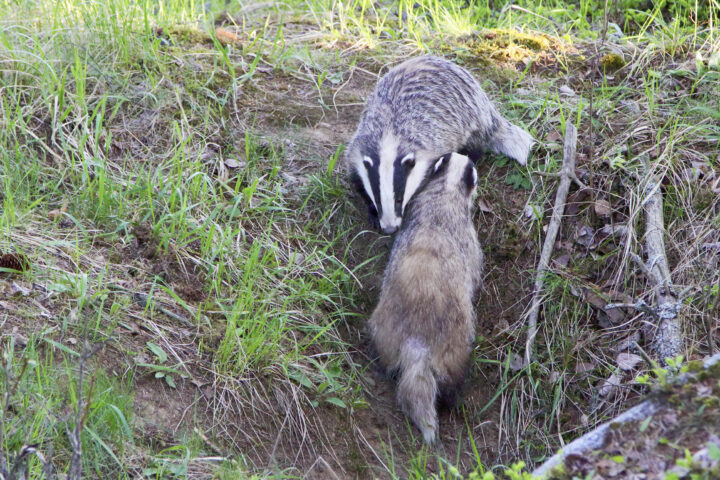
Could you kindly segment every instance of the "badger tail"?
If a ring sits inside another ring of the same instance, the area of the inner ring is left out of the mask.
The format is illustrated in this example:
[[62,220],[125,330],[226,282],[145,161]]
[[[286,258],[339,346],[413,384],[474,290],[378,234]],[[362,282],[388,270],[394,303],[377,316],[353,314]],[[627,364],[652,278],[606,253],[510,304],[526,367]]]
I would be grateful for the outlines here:
[[397,394],[399,403],[404,412],[418,427],[422,433],[425,443],[432,444],[436,441],[438,427],[437,414],[435,403],[438,391],[437,381],[432,371],[430,353],[429,349],[419,342],[411,340],[405,343],[401,349],[399,358],[400,374]]
[[506,155],[515,160],[521,165],[526,165],[530,150],[534,141],[532,136],[528,132],[521,128],[514,125],[507,120],[503,119],[500,123],[501,126],[495,131],[489,141],[488,147],[494,152]]

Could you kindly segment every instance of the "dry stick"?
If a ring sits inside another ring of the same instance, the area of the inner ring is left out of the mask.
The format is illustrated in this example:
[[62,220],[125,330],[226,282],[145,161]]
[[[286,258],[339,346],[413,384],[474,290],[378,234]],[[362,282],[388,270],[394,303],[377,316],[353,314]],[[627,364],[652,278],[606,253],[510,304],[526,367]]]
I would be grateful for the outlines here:
[[648,259],[647,266],[650,271],[656,302],[655,312],[658,325],[653,347],[659,358],[663,362],[668,358],[674,358],[681,354],[683,350],[682,330],[678,314],[682,304],[670,289],[671,280],[663,237],[665,233],[663,217],[663,201],[659,181],[655,176],[651,176],[645,189],[646,197],[643,202],[646,219],[646,225],[645,242]]
[[[581,455],[600,448],[604,445],[608,431],[617,428],[614,426],[634,421],[640,421],[646,419],[668,405],[668,398],[654,397],[646,400],[629,410],[569,443],[560,451],[542,464],[532,472],[532,476],[540,476],[548,474],[553,468],[561,464],[569,455]],[[704,361],[704,368],[708,370],[720,361],[720,354],[716,354]],[[690,374],[684,374],[671,381],[677,385],[685,385],[694,377]]]
[[543,287],[544,274],[547,270],[563,214],[570,185],[572,181],[580,183],[575,174],[577,131],[571,122],[567,120],[565,133],[563,164],[560,174],[560,180],[554,203],[552,216],[548,227],[546,237],[542,249],[535,280],[531,309],[528,315],[528,332],[525,353],[525,363],[529,364],[533,357],[534,347],[534,342],[537,332],[537,320],[541,302],[540,297]]

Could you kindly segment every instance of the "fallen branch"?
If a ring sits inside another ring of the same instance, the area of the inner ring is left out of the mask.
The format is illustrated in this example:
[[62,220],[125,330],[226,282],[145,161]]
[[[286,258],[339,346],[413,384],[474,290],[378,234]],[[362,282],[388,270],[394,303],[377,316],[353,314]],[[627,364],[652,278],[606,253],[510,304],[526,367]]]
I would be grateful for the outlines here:
[[534,342],[537,332],[537,321],[541,301],[540,297],[543,289],[544,274],[548,269],[550,259],[561,222],[566,203],[570,185],[573,181],[581,185],[575,174],[577,130],[569,120],[566,124],[564,144],[563,164],[560,174],[560,180],[554,203],[552,216],[548,226],[539,261],[535,280],[531,305],[528,315],[528,331],[525,352],[525,363],[529,364],[534,355]]
[[674,358],[682,354],[684,347],[680,314],[683,299],[689,288],[677,295],[671,288],[671,277],[664,245],[664,238],[663,202],[658,179],[651,175],[645,188],[645,198],[642,203],[645,213],[646,221],[645,244],[648,258],[646,263],[637,255],[631,253],[631,257],[651,284],[655,300],[655,306],[649,305],[641,299],[632,304],[608,304],[604,309],[621,308],[632,308],[646,315],[651,320],[646,323],[655,327],[652,347],[660,361],[666,364],[667,358]]
[[[646,419],[668,405],[668,398],[660,396],[648,399],[610,421],[604,423],[598,427],[568,444],[560,451],[542,464],[532,472],[532,476],[540,476],[548,474],[552,469],[563,463],[568,456],[575,455],[583,455],[600,448],[604,445],[608,431],[612,428],[616,429],[618,425],[634,421],[641,421]],[[689,382],[693,374],[684,374],[668,381],[676,385],[683,385]],[[704,368],[708,369],[720,362],[720,354],[716,354],[704,361]]]
[[681,324],[678,315],[682,304],[670,288],[671,278],[664,243],[663,201],[659,181],[656,177],[651,176],[645,189],[646,197],[643,202],[646,219],[645,243],[648,257],[647,266],[653,276],[649,279],[653,284],[653,291],[656,299],[657,325],[657,331],[652,345],[660,360],[664,362],[668,358],[675,358],[683,352],[684,348]]

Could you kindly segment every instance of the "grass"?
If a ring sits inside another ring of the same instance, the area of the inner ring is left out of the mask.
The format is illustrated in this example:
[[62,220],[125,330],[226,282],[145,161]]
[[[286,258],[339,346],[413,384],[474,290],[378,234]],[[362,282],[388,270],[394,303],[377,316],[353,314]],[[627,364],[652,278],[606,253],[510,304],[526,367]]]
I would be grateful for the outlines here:
[[[591,295],[642,297],[648,288],[627,257],[630,251],[642,252],[641,178],[650,170],[664,175],[666,224],[674,282],[694,288],[686,301],[687,357],[699,357],[716,348],[717,256],[707,245],[718,242],[719,94],[718,2],[525,2],[500,7],[496,2],[295,2],[244,6],[219,2],[50,2],[0,2],[0,253],[20,252],[31,261],[24,274],[0,273],[0,342],[3,352],[0,452],[10,459],[24,444],[38,444],[61,473],[69,468],[72,450],[67,432],[87,401],[82,439],[85,476],[173,478],[289,478],[326,468],[343,477],[442,478],[502,471],[515,460],[535,463],[584,430],[612,415],[643,391],[628,374],[610,399],[599,390],[616,368],[617,345],[641,330],[640,319],[628,312],[615,324],[587,298]],[[526,127],[539,141],[528,170],[494,157],[482,164],[479,196],[493,211],[476,213],[488,261],[487,283],[478,305],[477,361],[463,408],[443,418],[444,452],[419,449],[415,433],[395,408],[392,385],[373,371],[362,326],[377,296],[389,240],[365,230],[364,218],[339,178],[341,146],[352,134],[363,100],[387,65],[423,51],[445,55],[473,70],[505,116]],[[523,368],[510,362],[524,345],[523,314],[543,233],[541,220],[522,216],[525,202],[549,211],[556,181],[533,174],[558,168],[562,127],[569,120],[580,129],[580,170],[592,192],[574,194],[557,256],[569,255],[568,267],[555,269],[549,279],[537,362]],[[596,232],[609,223],[628,226],[628,236],[578,248],[575,233],[583,224]],[[78,388],[79,355],[100,344],[104,347],[87,361],[88,374]],[[608,219],[594,212],[595,201],[608,200],[614,213]],[[40,478],[41,462],[33,456],[29,464],[31,478]]]

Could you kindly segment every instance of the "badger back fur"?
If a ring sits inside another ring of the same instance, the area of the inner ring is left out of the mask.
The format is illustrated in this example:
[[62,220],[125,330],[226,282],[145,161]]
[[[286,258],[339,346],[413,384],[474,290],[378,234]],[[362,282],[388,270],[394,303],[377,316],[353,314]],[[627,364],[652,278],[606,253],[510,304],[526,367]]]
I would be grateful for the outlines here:
[[385,274],[380,299],[369,321],[371,337],[382,362],[388,369],[398,373],[397,399],[403,410],[422,432],[425,442],[433,443],[437,435],[436,399],[441,398],[452,405],[457,390],[463,383],[474,337],[475,319],[472,301],[481,280],[483,256],[471,218],[471,200],[477,180],[477,172],[468,157],[455,153],[442,157],[434,162],[428,183],[409,204],[402,227],[395,240]]
[[500,115],[479,84],[468,71],[449,61],[434,56],[422,56],[407,61],[395,67],[382,77],[367,101],[357,129],[346,150],[345,162],[354,185],[368,204],[371,223],[386,233],[393,233],[400,225],[404,211],[409,201],[420,186],[432,161],[447,152],[462,152],[474,157],[484,149],[510,156],[522,165],[526,163],[533,140],[526,131],[512,124]]

